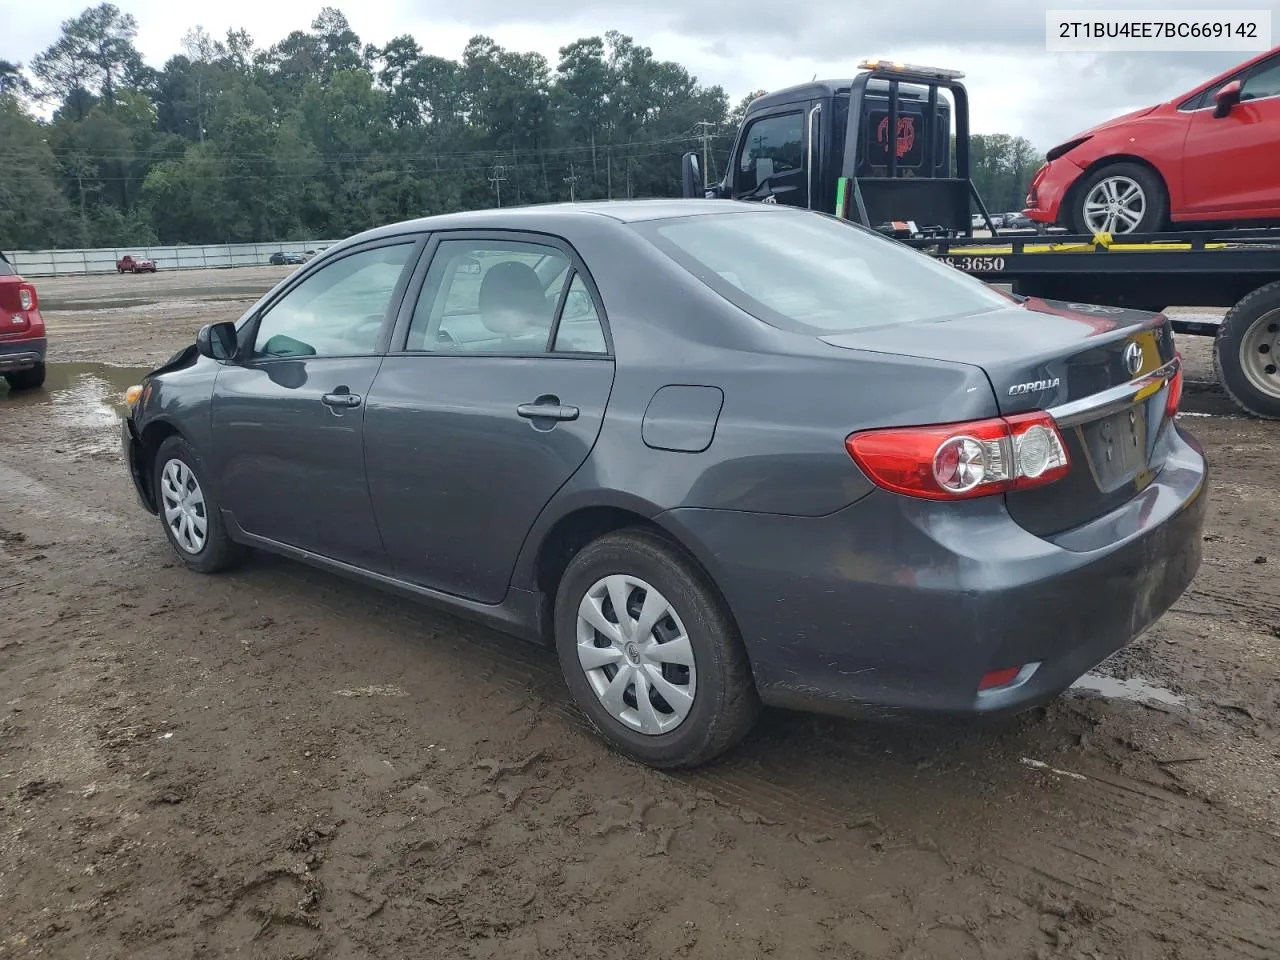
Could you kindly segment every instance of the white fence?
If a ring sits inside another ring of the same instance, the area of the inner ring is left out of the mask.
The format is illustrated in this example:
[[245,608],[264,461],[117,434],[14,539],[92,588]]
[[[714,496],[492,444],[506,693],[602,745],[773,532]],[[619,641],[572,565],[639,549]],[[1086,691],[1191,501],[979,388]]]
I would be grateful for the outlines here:
[[117,271],[116,262],[127,254],[154,260],[158,270],[206,269],[266,265],[273,253],[280,252],[301,254],[307,251],[317,251],[336,242],[331,240],[293,241],[294,242],[131,247],[21,251],[4,251],[17,273],[30,277],[110,273]]

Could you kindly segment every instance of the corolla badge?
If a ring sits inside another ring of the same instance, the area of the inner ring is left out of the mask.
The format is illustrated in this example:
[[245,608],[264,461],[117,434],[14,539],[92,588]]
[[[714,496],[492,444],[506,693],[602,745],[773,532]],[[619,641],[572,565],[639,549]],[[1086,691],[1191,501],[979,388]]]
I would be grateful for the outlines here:
[[1059,376],[1047,379],[1027,382],[1016,384],[1010,387],[1008,392],[1009,396],[1019,396],[1031,393],[1057,388],[1061,382]]
[[1141,369],[1143,360],[1141,349],[1137,342],[1131,341],[1126,347],[1123,353],[1123,360],[1127,370],[1130,375],[1136,375]]

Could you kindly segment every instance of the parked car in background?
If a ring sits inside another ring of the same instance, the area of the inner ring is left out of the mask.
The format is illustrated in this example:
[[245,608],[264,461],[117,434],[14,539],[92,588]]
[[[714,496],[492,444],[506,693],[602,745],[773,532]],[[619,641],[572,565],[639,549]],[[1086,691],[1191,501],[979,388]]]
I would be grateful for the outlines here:
[[1036,226],[1035,222],[1030,219],[1020,212],[1010,212],[1002,215],[1002,226],[1007,229],[1032,229]]
[[146,272],[155,273],[157,269],[156,262],[152,258],[140,257],[136,258],[131,255],[126,255],[117,261],[116,265],[118,273],[135,273]]
[[1008,715],[1048,701],[1150,624],[1182,594],[1199,566],[1208,483],[1203,453],[1175,420],[1182,377],[1169,320],[1160,314],[1113,309],[1103,322],[1087,308],[1010,296],[861,226],[792,207],[719,199],[534,206],[440,216],[382,227],[351,238],[284,280],[237,322],[206,325],[192,345],[134,387],[121,441],[133,484],[181,560],[200,573],[227,569],[251,545],[384,586],[556,647],[570,692],[591,723],[621,752],[661,768],[709,761],[745,735],[763,703],[822,711],[943,717]]
[[280,251],[272,254],[269,258],[270,265],[289,265],[305,263],[307,258],[300,254]]
[[36,288],[19,274],[4,254],[0,251],[0,370],[11,390],[34,389],[43,385],[46,375],[45,361],[47,342],[45,325],[40,312]]
[[1165,103],[1131,112],[1085,131],[1052,148],[1031,183],[1023,212],[1036,223],[1064,225],[1074,232],[1123,234],[1156,231],[1197,222],[1232,224],[1280,221],[1280,47],[1276,47]]

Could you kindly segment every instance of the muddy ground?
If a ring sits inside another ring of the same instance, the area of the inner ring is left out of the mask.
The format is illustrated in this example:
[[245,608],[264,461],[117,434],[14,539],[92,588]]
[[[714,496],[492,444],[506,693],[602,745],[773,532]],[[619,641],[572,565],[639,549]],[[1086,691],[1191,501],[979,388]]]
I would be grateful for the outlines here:
[[[1152,630],[1099,669],[1106,695],[1081,690],[1018,720],[974,729],[904,729],[775,712],[725,761],[698,774],[664,775],[624,762],[590,736],[569,704],[552,654],[283,560],[259,557],[234,574],[203,578],[178,568],[156,521],[139,510],[118,454],[115,399],[142,366],[163,360],[208,320],[235,317],[287,268],[40,281],[55,362],[46,391],[0,402],[0,957],[732,958],[777,957],[1129,960],[1280,957],[1280,500],[1276,491],[1278,425],[1243,419],[1209,383],[1191,384],[1185,420],[1207,447],[1216,477],[1202,570],[1188,593]],[[1185,340],[1193,379],[1210,379],[1205,342]]]

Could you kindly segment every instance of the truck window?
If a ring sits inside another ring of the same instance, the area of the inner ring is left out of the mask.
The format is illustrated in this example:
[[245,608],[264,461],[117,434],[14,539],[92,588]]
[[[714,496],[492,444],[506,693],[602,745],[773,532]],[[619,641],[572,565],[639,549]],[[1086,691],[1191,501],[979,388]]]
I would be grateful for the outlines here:
[[763,117],[751,122],[744,132],[737,164],[737,187],[735,194],[740,198],[763,199],[772,195],[777,203],[802,206],[807,203],[804,164],[804,112],[796,112]]
[[868,328],[991,311],[1010,305],[1005,296],[954,268],[889,239],[843,221],[813,213],[762,208],[758,211],[683,217],[637,224],[634,228],[677,263],[725,299],[765,323],[794,332],[822,336]]

